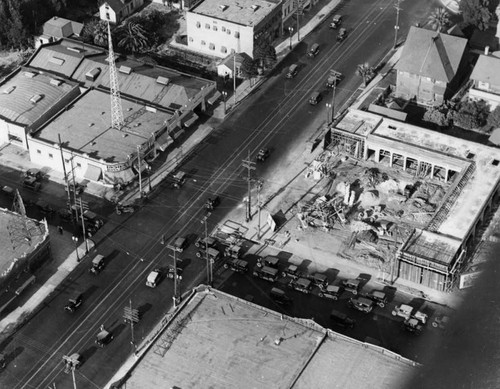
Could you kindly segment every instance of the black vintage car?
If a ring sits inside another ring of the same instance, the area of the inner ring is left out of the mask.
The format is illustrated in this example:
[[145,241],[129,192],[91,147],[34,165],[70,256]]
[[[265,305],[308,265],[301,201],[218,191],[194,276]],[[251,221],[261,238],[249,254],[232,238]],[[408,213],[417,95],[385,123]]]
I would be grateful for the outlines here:
[[73,297],[69,298],[67,303],[64,308],[66,312],[67,311],[72,313],[74,312],[81,306],[83,302],[83,298],[82,294],[75,294]]

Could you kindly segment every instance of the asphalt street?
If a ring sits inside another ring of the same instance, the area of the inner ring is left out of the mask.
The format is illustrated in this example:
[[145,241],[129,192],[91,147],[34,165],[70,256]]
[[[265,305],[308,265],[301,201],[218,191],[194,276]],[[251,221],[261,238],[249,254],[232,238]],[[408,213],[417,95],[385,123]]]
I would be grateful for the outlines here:
[[[241,207],[247,186],[246,174],[241,161],[249,157],[253,161],[258,148],[265,146],[272,150],[268,163],[258,166],[253,175],[271,180],[277,169],[286,167],[288,152],[296,147],[310,147],[307,141],[327,119],[327,104],[333,96],[324,86],[330,68],[342,72],[344,77],[337,89],[334,106],[341,106],[357,89],[362,80],[355,73],[358,64],[366,62],[376,66],[394,44],[394,1],[384,0],[374,1],[354,0],[344,3],[339,12],[345,15],[344,24],[350,34],[344,42],[336,43],[336,33],[324,23],[309,36],[279,65],[266,82],[256,90],[191,154],[181,168],[189,175],[186,183],[180,190],[173,189],[168,181],[159,186],[134,214],[115,215],[110,204],[91,199],[92,209],[107,221],[95,237],[98,252],[106,256],[106,266],[99,275],[89,274],[90,260],[84,261],[46,302],[33,318],[11,338],[5,348],[10,360],[8,366],[0,375],[0,386],[15,389],[21,388],[72,387],[72,376],[63,372],[62,357],[78,351],[84,356],[84,364],[75,372],[79,388],[102,387],[133,350],[130,327],[123,322],[123,308],[131,303],[141,311],[141,318],[133,333],[137,344],[172,306],[173,288],[171,279],[164,279],[154,290],[144,285],[150,270],[158,268],[165,272],[173,264],[172,252],[167,246],[178,236],[186,236],[191,244],[187,250],[179,255],[183,272],[180,287],[183,292],[202,282],[205,276],[204,262],[196,257],[193,242],[203,231],[204,202],[208,197],[219,196],[222,204],[208,217],[208,231],[225,219],[227,212],[235,207]],[[412,337],[398,344],[399,337],[393,335],[400,330],[382,314],[358,317],[357,337],[379,336],[395,351],[411,348]],[[323,301],[315,297],[295,295],[292,314],[299,316],[314,316],[322,325],[329,310]],[[400,35],[404,36],[410,25],[422,19],[434,3],[430,2],[404,2],[400,20]],[[114,340],[104,348],[97,347],[93,341],[102,324],[114,334]],[[84,294],[84,302],[80,310],[72,314],[63,311],[68,298],[77,292]],[[47,195],[42,192],[32,199],[45,198],[57,208],[62,208],[65,201],[64,191],[57,197]],[[285,80],[285,73],[291,62],[300,64],[298,75],[294,79]],[[314,107],[307,103],[310,93],[316,90],[322,91],[323,101]],[[305,58],[307,47],[316,42],[320,44],[320,54],[314,59]],[[308,306],[309,297],[316,299],[317,312],[302,311],[301,307]],[[240,289],[260,283],[255,280],[237,281]],[[13,182],[19,182],[21,178],[12,176]]]

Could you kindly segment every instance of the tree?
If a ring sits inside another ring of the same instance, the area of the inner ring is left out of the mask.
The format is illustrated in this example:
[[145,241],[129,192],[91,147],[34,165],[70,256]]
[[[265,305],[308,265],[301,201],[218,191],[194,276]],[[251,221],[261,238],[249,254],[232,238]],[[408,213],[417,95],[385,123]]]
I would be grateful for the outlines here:
[[450,121],[449,115],[448,114],[448,110],[441,107],[432,107],[428,109],[425,111],[423,118],[424,121],[433,123],[441,127],[445,127],[449,125]]
[[433,13],[428,17],[428,21],[432,28],[437,31],[441,32],[450,24],[449,15],[446,10],[442,7],[440,7],[435,9]]
[[487,121],[488,125],[495,128],[500,128],[500,106],[499,104],[489,115]]
[[243,78],[248,79],[250,79],[258,75],[257,69],[256,62],[249,58],[245,58],[242,63],[240,67],[241,74]]
[[93,20],[84,25],[82,32],[82,37],[85,42],[93,44],[104,47],[108,46],[108,37],[107,22],[100,20]]
[[367,62],[363,64],[359,64],[357,68],[357,74],[361,76],[363,78],[364,86],[366,87],[368,83],[372,78],[374,74],[374,68],[370,66],[368,62]]
[[273,68],[276,63],[277,59],[276,52],[274,46],[266,39],[259,39],[254,42],[254,58],[260,68],[264,70]]
[[466,25],[473,25],[483,31],[488,28],[489,22],[492,17],[491,13],[489,9],[489,0],[461,0],[459,3],[459,8],[462,14],[463,20]]
[[140,53],[148,50],[150,46],[146,34],[144,27],[140,24],[133,20],[124,22],[118,29],[118,46],[128,52],[136,53]]
[[475,101],[470,99],[460,103],[457,107],[456,111],[452,113],[452,117],[454,125],[466,129],[477,129],[485,125],[489,114],[489,107],[487,103],[483,100]]

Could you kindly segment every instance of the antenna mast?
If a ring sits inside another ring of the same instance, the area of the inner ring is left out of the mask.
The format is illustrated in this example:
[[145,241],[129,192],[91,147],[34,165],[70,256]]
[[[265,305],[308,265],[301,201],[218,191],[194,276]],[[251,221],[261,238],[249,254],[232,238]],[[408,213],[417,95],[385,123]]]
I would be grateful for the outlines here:
[[124,124],[123,112],[122,110],[120,93],[119,89],[117,72],[116,67],[111,34],[110,25],[108,21],[108,33],[109,55],[108,59],[110,79],[111,103],[111,127],[115,129],[120,130]]

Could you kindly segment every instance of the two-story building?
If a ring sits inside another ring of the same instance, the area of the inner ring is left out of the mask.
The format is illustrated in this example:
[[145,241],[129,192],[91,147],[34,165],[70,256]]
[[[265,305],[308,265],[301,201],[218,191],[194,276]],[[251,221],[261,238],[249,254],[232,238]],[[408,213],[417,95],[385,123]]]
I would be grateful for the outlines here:
[[489,103],[491,110],[495,109],[500,103],[500,58],[490,54],[479,56],[478,60],[470,77],[473,82],[473,84],[469,91],[469,98],[476,100],[483,100]]
[[400,59],[396,65],[397,72],[396,95],[407,100],[416,99],[417,103],[430,106],[439,105],[445,100],[451,97],[457,90],[466,62],[466,56],[467,39],[411,26]]
[[126,18],[134,13],[143,6],[145,0],[106,0],[102,1],[99,7],[99,11],[100,19],[114,24],[118,24]]
[[34,40],[35,48],[37,48],[44,44],[53,42],[63,38],[67,38],[78,39],[83,28],[83,24],[70,20],[56,16],[55,16],[44,23],[42,30],[42,34],[38,36],[35,36]]
[[234,52],[239,53],[245,53],[253,59],[254,43],[256,39],[263,39],[271,42],[280,35],[281,23],[281,3],[277,0],[236,0],[229,2],[218,0],[204,0],[186,12],[186,19],[188,42],[188,48],[201,53],[223,58]]

